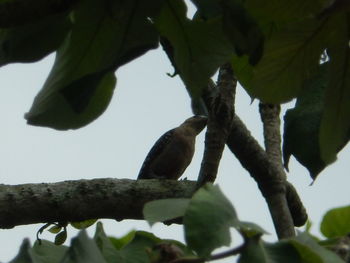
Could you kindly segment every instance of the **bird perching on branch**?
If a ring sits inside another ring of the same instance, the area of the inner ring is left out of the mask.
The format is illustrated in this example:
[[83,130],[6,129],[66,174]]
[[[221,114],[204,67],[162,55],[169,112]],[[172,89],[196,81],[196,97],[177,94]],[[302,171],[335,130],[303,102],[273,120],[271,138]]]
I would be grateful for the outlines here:
[[170,130],[161,136],[156,142],[146,157],[138,176],[138,179],[168,179],[177,180],[184,172],[190,163],[194,154],[196,136],[205,128],[208,119],[204,116],[193,116],[176,128]]

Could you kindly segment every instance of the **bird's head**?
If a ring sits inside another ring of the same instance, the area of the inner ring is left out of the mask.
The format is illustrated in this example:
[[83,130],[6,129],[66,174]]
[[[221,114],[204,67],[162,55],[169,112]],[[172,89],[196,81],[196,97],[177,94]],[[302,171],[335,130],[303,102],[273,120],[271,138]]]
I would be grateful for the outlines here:
[[205,127],[207,123],[207,117],[205,116],[200,115],[196,115],[192,117],[187,119],[181,126],[189,127],[189,128],[193,129],[196,134],[199,134]]

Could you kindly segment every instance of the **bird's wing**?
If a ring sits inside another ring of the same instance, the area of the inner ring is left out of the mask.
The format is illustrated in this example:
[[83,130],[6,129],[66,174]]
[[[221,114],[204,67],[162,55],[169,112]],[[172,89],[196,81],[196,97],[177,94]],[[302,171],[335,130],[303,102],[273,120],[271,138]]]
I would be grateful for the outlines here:
[[169,143],[171,140],[174,133],[175,129],[171,129],[160,137],[153,146],[147,155],[141,168],[138,177],[138,179],[145,179],[154,178],[154,175],[151,174],[150,168],[153,162],[162,152]]

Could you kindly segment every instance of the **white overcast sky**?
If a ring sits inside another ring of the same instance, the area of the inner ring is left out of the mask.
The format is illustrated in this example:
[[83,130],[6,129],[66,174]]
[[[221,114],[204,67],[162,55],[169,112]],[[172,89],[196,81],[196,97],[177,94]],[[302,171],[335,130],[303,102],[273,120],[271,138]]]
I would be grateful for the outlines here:
[[[98,120],[79,130],[61,131],[27,125],[22,115],[29,110],[35,96],[40,89],[51,68],[54,59],[53,55],[35,64],[15,64],[0,68],[0,114],[1,118],[0,155],[0,184],[11,184],[34,183],[97,178],[126,178],[135,179],[146,154],[157,138],[166,131],[176,126],[192,115],[190,108],[190,100],[179,77],[171,78],[165,74],[174,72],[162,50],[157,49],[119,69],[116,73],[118,80],[113,100],[107,110]],[[291,158],[289,179],[297,188],[309,213],[310,219],[315,223],[313,230],[316,234],[321,217],[330,208],[349,204],[349,168],[350,154],[348,146],[339,156],[339,160],[324,171],[312,186],[308,171]],[[271,233],[266,240],[275,240],[275,235],[267,207],[255,183],[230,152],[226,148],[220,167],[217,182],[223,191],[234,204],[240,219],[257,223]],[[157,223],[152,229],[145,222],[131,221],[117,222],[107,219],[104,224],[107,234],[119,237],[133,229],[152,231],[161,237],[183,240],[182,228],[178,226],[165,227]],[[36,233],[42,224],[21,226],[8,230],[0,230],[0,262],[8,262],[16,255],[23,238],[28,237],[34,242]],[[240,87],[237,92],[236,111],[246,123],[258,140],[262,142],[262,128],[257,109],[257,102],[250,104],[251,100]],[[195,180],[197,176],[203,151],[204,131],[198,138],[194,160],[186,171],[184,177]],[[54,235],[44,233],[43,238],[53,240]],[[74,229],[69,228],[69,239],[75,235]],[[217,261],[222,263],[231,262],[233,259]],[[231,246],[237,245],[239,241],[234,239]]]

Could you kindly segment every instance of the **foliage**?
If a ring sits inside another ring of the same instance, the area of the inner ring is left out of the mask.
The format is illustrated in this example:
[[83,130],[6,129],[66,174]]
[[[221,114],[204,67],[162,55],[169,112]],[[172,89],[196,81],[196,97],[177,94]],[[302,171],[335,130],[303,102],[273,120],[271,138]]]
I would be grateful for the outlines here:
[[[290,155],[294,155],[310,172],[314,179],[321,170],[336,159],[336,155],[348,141],[349,133],[350,98],[348,42],[347,3],[344,8],[337,8],[337,1],[330,6],[326,0],[301,1],[269,1],[263,4],[255,0],[231,0],[227,1],[211,0],[201,1],[191,0],[198,10],[193,18],[187,18],[187,6],[183,0],[163,0],[141,1],[82,0],[59,13],[29,18],[27,23],[0,29],[0,65],[18,62],[34,62],[55,51],[56,59],[52,69],[43,87],[36,97],[30,110],[25,116],[29,124],[49,127],[61,130],[76,129],[84,126],[97,118],[105,111],[115,90],[116,80],[114,73],[119,67],[135,59],[146,52],[157,47],[160,41],[175,69],[175,73],[180,75],[191,97],[197,102],[209,80],[222,64],[231,62],[238,79],[250,96],[271,103],[282,103],[297,98],[298,103],[294,111],[287,114],[286,131],[284,148],[286,167]],[[326,50],[328,61],[327,72],[320,74],[320,59]],[[307,107],[299,103],[307,92],[319,99],[309,100]],[[20,15],[30,16],[30,10],[21,10],[18,3],[19,13],[13,13],[14,18]],[[0,2],[0,11],[6,9],[14,0]],[[305,150],[295,150],[293,145],[302,145],[310,139]],[[322,85],[324,96],[319,96],[316,85]]]
[[[89,238],[84,229],[76,237],[72,239],[70,247],[53,245],[50,241],[35,242],[34,246],[30,247],[28,240],[24,240],[19,253],[11,263],[81,262],[139,262],[164,263],[171,262],[176,259],[196,259],[210,260],[213,256],[213,251],[217,248],[230,245],[231,241],[230,231],[232,227],[238,231],[243,238],[243,244],[225,256],[239,255],[238,262],[242,263],[249,262],[291,262],[310,263],[326,262],[339,263],[344,262],[337,255],[321,246],[308,232],[301,232],[294,238],[271,243],[265,242],[261,238],[266,232],[254,224],[240,221],[232,205],[222,193],[218,187],[209,184],[197,191],[193,198],[185,202],[181,199],[170,199],[154,201],[145,207],[145,217],[150,219],[153,224],[157,216],[162,222],[165,218],[159,207],[168,207],[167,219],[179,217],[182,209],[186,245],[173,240],[161,239],[150,233],[139,231],[133,231],[121,238],[107,237],[100,222],[96,226],[96,231],[93,238]],[[336,209],[327,213],[322,223],[322,228],[337,228],[339,235],[348,234],[349,229],[339,230],[346,226],[349,218],[349,207]],[[212,213],[214,206],[220,207]],[[332,233],[326,237],[335,237]]]

